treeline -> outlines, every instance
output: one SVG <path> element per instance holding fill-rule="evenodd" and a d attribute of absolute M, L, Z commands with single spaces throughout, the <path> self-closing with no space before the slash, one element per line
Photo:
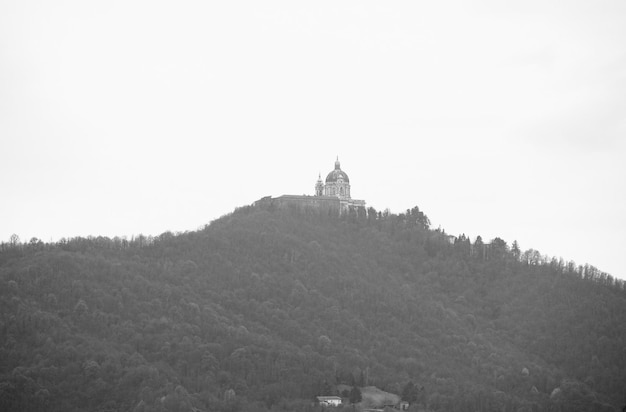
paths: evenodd
<path fill-rule="evenodd" d="M 509 258 L 529 266 L 547 266 L 554 271 L 591 281 L 626 292 L 626 282 L 589 264 L 579 265 L 573 260 L 566 261 L 561 257 L 551 257 L 531 248 L 522 252 L 516 240 L 509 246 L 506 241 L 497 237 L 486 243 L 479 234 L 473 243 L 464 233 L 458 236 L 446 235 L 445 231 L 439 228 L 433 231 L 442 235 L 437 238 L 430 239 L 429 246 L 431 250 L 440 250 L 446 246 L 446 241 L 452 245 L 455 252 L 465 256 L 487 260 Z M 85 237 L 63 238 L 56 242 L 45 243 L 40 239 L 33 237 L 27 242 L 22 242 L 17 234 L 13 234 L 7 242 L 0 241 L 0 259 L 21 256 L 25 253 L 56 249 L 75 252 L 84 252 L 90 250 L 108 250 L 117 251 L 147 247 L 165 243 L 188 232 L 167 232 L 157 236 L 139 234 L 128 239 L 124 237 L 89 236 Z M 429 218 L 416 206 L 404 213 L 394 214 L 388 209 L 379 212 L 374 208 L 351 208 L 341 218 L 359 226 L 372 225 L 393 235 L 399 230 L 417 227 L 428 230 L 431 224 Z M 291 213 L 304 213 L 325 215 L 311 209 L 304 212 L 291 209 Z M 238 209 L 235 213 L 254 207 L 249 206 Z M 274 210 L 270 206 L 265 210 Z"/>
<path fill-rule="evenodd" d="M 78 251 L 82 252 L 95 249 L 104 250 L 122 250 L 130 248 L 136 248 L 147 247 L 157 242 L 182 234 L 180 233 L 174 234 L 171 232 L 166 232 L 158 236 L 146 236 L 142 235 L 132 236 L 130 240 L 125 237 L 90 236 L 86 237 L 62 238 L 56 242 L 45 243 L 40 239 L 33 237 L 27 242 L 21 242 L 20 238 L 17 234 L 13 234 L 10 238 L 8 242 L 0 242 L 0 252 L 4 252 L 2 257 L 13 256 L 21 252 L 25 253 L 58 249 L 68 251 Z"/>
<path fill-rule="evenodd" d="M 416 207 L 401 213 L 353 210 L 340 216 L 308 210 L 247 206 L 213 222 L 201 230 L 153 237 L 115 238 L 74 238 L 46 244 L 35 239 L 22 244 L 16 236 L 3 244 L 0 259 L 0 410 L 200 410 L 213 411 L 316 410 L 312 403 L 316 395 L 341 395 L 337 385 L 374 386 L 407 397 L 414 410 L 504 410 L 553 411 L 613 410 L 621 404 L 626 376 L 626 298 L 622 284 L 588 268 L 561 263 L 496 238 L 486 245 L 479 236 L 473 243 L 463 235 L 453 238 L 440 229 L 432 230 L 427 216 Z"/>

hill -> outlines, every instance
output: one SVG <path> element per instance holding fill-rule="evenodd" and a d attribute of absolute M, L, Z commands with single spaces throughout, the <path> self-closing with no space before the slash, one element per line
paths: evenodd
<path fill-rule="evenodd" d="M 47 245 L 39 241 L 3 243 L 0 254 L 0 410 L 95 411 L 226 411 L 315 410 L 310 401 L 317 395 L 336 394 L 338 384 L 378 387 L 385 391 L 411 398 L 413 410 L 614 411 L 623 404 L 626 379 L 626 298 L 624 284 L 592 267 L 546 257 L 533 250 L 524 252 L 498 238 L 485 245 L 481 239 L 452 238 L 440 230 L 430 230 L 427 217 L 416 207 L 401 214 L 381 213 L 333 215 L 306 210 L 275 209 L 270 206 L 250 206 L 239 209 L 198 231 L 130 239 L 74 238 Z"/>

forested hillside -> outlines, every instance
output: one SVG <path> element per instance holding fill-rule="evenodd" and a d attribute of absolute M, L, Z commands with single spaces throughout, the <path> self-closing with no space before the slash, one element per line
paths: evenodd
<path fill-rule="evenodd" d="M 47 245 L 35 239 L 22 243 L 15 237 L 0 250 L 0 411 L 312 411 L 314 396 L 339 394 L 337 385 L 374 386 L 410 400 L 412 410 L 446 411 L 618 411 L 626 402 L 626 291 L 623 283 L 592 267 L 546 257 L 534 250 L 520 251 L 516 242 L 471 240 L 462 235 L 457 238 L 429 228 L 428 218 L 416 207 L 402 214 L 353 212 L 340 217 L 312 211 L 274 209 L 270 205 L 243 207 L 198 231 L 130 239 L 74 238 Z"/>

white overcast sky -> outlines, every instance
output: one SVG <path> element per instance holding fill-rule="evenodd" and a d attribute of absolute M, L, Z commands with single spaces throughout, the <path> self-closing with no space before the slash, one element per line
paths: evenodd
<path fill-rule="evenodd" d="M 626 278 L 626 1 L 378 1 L 84 1 L 5 0 L 0 2 L 0 239 L 7 241 L 14 232 L 24 241 L 36 236 L 46 241 L 72 236 L 153 234 L 193 229 L 266 195 L 312 194 L 318 174 L 327 175 L 338 155 L 351 180 L 353 197 L 366 200 L 369 206 L 399 212 L 416 205 L 448 233 L 503 239 L 581 264 L 589 263 L 620 278 Z"/>

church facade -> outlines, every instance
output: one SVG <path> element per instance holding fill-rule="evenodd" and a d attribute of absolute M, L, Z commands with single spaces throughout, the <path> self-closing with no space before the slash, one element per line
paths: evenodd
<path fill-rule="evenodd" d="M 320 174 L 315 185 L 315 191 L 313 196 L 284 195 L 276 198 L 266 197 L 257 202 L 268 202 L 273 205 L 281 207 L 311 208 L 338 212 L 340 214 L 352 209 L 365 209 L 365 200 L 351 199 L 350 184 L 350 180 L 347 174 L 341 168 L 338 157 L 334 168 L 327 176 L 323 182 Z"/>

